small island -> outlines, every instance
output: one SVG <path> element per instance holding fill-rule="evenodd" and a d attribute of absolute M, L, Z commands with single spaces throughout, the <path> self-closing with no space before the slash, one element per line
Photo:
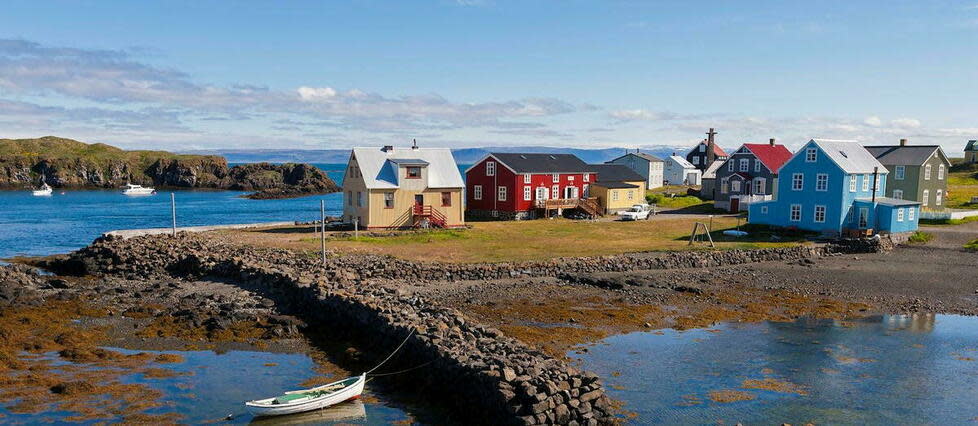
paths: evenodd
<path fill-rule="evenodd" d="M 210 155 L 182 155 L 164 151 L 126 150 L 100 143 L 90 144 L 60 137 L 47 136 L 34 139 L 0 139 L 0 189 L 22 189 L 39 186 L 45 183 L 55 188 L 98 189 L 120 187 L 128 183 L 161 188 L 198 188 L 252 191 L 246 198 L 259 199 L 287 198 L 340 191 L 340 187 L 321 170 L 309 164 L 288 163 L 284 164 L 256 163 L 229 167 L 225 157 Z"/>

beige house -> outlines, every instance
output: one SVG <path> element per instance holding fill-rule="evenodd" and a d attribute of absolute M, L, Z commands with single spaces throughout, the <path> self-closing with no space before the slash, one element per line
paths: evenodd
<path fill-rule="evenodd" d="M 589 171 L 595 172 L 597 176 L 595 182 L 588 187 L 588 197 L 596 198 L 599 205 L 605 214 L 613 214 L 627 209 L 636 204 L 646 204 L 646 178 L 624 165 L 618 164 L 594 164 L 588 166 Z"/>
<path fill-rule="evenodd" d="M 456 227 L 464 225 L 463 180 L 450 149 L 444 148 L 397 148 L 386 146 L 382 148 L 353 148 L 343 180 L 344 207 L 342 219 L 366 229 L 425 227 Z"/>

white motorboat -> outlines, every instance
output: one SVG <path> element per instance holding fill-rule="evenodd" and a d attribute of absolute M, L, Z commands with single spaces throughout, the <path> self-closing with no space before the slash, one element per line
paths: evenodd
<path fill-rule="evenodd" d="M 48 196 L 52 195 L 53 191 L 53 189 L 46 183 L 44 183 L 40 189 L 35 190 L 31 191 L 34 196 Z"/>
<path fill-rule="evenodd" d="M 154 188 L 148 187 L 144 187 L 140 185 L 127 184 L 123 192 L 124 195 L 150 195 L 156 192 Z"/>
<path fill-rule="evenodd" d="M 363 391 L 366 380 L 366 373 L 361 375 L 313 388 L 286 392 L 280 396 L 246 402 L 245 404 L 251 413 L 257 417 L 264 416 L 275 416 L 300 413 L 329 407 L 345 401 L 358 398 Z"/>

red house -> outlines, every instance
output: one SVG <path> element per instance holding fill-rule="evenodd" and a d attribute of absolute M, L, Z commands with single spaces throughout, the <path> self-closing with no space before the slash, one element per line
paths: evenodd
<path fill-rule="evenodd" d="M 566 208 L 580 208 L 591 214 L 597 214 L 597 204 L 588 199 L 590 184 L 596 180 L 596 173 L 588 171 L 588 165 L 573 154 L 508 153 L 491 153 L 466 170 L 466 216 L 471 219 L 497 218 L 515 220 L 542 217 L 551 210 L 560 210 Z"/>

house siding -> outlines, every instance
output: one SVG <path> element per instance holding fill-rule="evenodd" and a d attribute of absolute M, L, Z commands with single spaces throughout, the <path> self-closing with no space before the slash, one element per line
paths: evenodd
<path fill-rule="evenodd" d="M 599 183 L 591 186 L 591 196 L 597 198 L 599 204 L 604 210 L 606 214 L 610 214 L 627 209 L 636 204 L 642 204 L 646 203 L 645 194 L 645 181 L 631 181 L 625 183 L 634 185 L 638 188 L 606 188 Z M 632 198 L 627 197 L 631 190 Z M 616 200 L 615 194 L 618 195 Z"/>
<path fill-rule="evenodd" d="M 565 198 L 567 187 L 577 187 L 578 198 L 583 198 L 587 189 L 593 184 L 597 177 L 597 173 L 588 173 L 588 181 L 583 180 L 585 173 L 559 173 L 558 182 L 553 181 L 552 173 L 538 173 L 530 174 L 530 184 L 524 183 L 524 174 L 514 172 L 494 157 L 487 157 L 466 171 L 466 204 L 465 209 L 481 216 L 487 216 L 493 211 L 510 213 L 500 217 L 533 218 L 532 214 L 526 215 L 522 213 L 535 213 L 535 202 L 538 188 L 545 188 L 547 192 L 547 199 L 551 199 L 553 186 L 558 185 L 559 198 Z M 486 164 L 489 160 L 496 162 L 495 176 L 486 176 Z M 474 187 L 482 184 L 482 199 L 476 201 Z M 506 187 L 506 200 L 498 200 L 499 187 Z M 524 200 L 524 187 L 530 187 L 530 200 Z"/>
<path fill-rule="evenodd" d="M 618 164 L 623 165 L 634 171 L 646 179 L 646 187 L 650 189 L 663 186 L 664 172 L 664 162 L 660 161 L 651 161 L 633 154 L 628 154 L 608 162 L 608 164 Z"/>
<path fill-rule="evenodd" d="M 778 175 L 767 168 L 749 149 L 741 148 L 729 157 L 716 172 L 716 179 L 713 185 L 713 197 L 716 207 L 725 209 L 729 207 L 730 197 L 754 194 L 754 179 L 759 178 L 765 179 L 764 190 L 764 195 L 774 195 L 776 187 L 776 182 Z M 724 192 L 724 180 L 729 181 L 732 176 L 739 173 L 746 174 L 750 179 L 746 181 L 747 185 L 742 184 L 740 190 L 736 192 L 732 191 L 729 184 L 725 186 L 728 191 Z M 740 172 L 740 161 L 743 159 L 748 161 L 748 168 L 747 172 Z M 735 170 L 729 172 L 729 165 L 732 161 Z M 759 163 L 760 172 L 754 171 Z"/>

